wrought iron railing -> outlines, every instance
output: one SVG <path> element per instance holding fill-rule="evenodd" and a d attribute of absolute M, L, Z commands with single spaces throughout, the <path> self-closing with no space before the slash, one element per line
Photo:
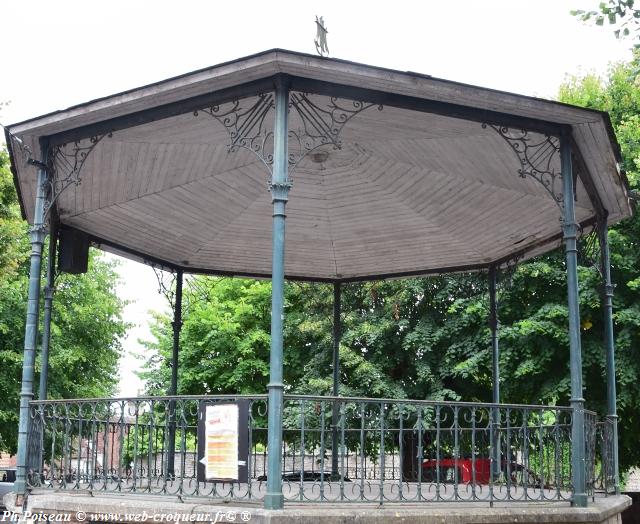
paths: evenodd
<path fill-rule="evenodd" d="M 596 442 L 595 449 L 599 456 L 599 460 L 596 461 L 596 473 L 594 481 L 594 488 L 607 494 L 611 494 L 616 492 L 615 464 L 614 449 L 614 430 L 613 432 L 614 421 L 608 417 L 596 423 Z"/>
<path fill-rule="evenodd" d="M 589 411 L 585 411 L 584 421 L 585 429 L 585 469 L 586 487 L 587 495 L 593 497 L 595 494 L 596 470 L 596 451 L 597 429 L 597 417 L 596 413 Z"/>
<path fill-rule="evenodd" d="M 283 419 L 282 475 L 285 500 L 303 502 L 350 502 L 495 501 L 564 501 L 572 498 L 571 473 L 571 408 L 562 407 L 285 395 Z M 260 500 L 265 496 L 267 472 L 267 395 L 243 396 L 163 397 L 152 398 L 40 401 L 31 402 L 29 483 L 31 487 L 206 497 L 213 499 Z M 236 402 L 248 403 L 248 477 L 246 482 L 205 482 L 198 477 L 198 414 L 202 403 Z M 586 412 L 587 478 L 593 490 L 596 433 L 594 413 Z M 175 450 L 168 449 L 169 435 L 175 430 Z"/>

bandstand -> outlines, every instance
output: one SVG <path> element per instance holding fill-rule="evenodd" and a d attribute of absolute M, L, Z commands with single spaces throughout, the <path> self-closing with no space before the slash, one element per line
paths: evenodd
<path fill-rule="evenodd" d="M 9 126 L 6 137 L 23 214 L 33 226 L 30 283 L 20 410 L 17 496 L 48 490 L 149 494 L 256 503 L 275 510 L 292 503 L 356 502 L 361 504 L 470 502 L 506 504 L 556 502 L 584 508 L 595 495 L 596 459 L 606 493 L 619 493 L 612 293 L 606 228 L 632 214 L 626 181 L 619 169 L 620 154 L 607 113 L 403 72 L 276 49 L 96 100 Z M 176 273 L 180 297 L 183 273 L 254 277 L 272 280 L 270 382 L 263 396 L 176 396 L 180 306 L 176 307 L 174 375 L 166 398 L 46 400 L 46 364 L 40 376 L 39 400 L 33 400 L 43 244 L 49 232 L 53 255 L 58 237 L 79 249 L 90 245 Z M 337 380 L 340 286 L 348 282 L 463 272 L 487 271 L 490 278 L 494 384 L 492 404 L 439 402 L 423 399 L 341 398 Z M 565 245 L 569 318 L 571 397 L 569 407 L 501 404 L 495 282 L 502 268 Z M 335 290 L 334 392 L 330 398 L 286 394 L 283 378 L 284 279 L 331 283 Z M 591 232 L 599 237 L 605 313 L 608 411 L 602 421 L 586 409 L 583 397 L 576 239 Z M 247 472 L 242 480 L 212 481 L 198 476 L 197 423 L 202 404 L 240 403 L 247 409 Z M 51 257 L 44 299 L 43 362 L 47 362 L 54 262 Z"/>

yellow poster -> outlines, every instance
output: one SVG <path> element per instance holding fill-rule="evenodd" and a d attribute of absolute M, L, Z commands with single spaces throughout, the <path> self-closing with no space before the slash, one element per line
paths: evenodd
<path fill-rule="evenodd" d="M 205 424 L 205 439 L 206 443 L 204 461 L 206 479 L 239 479 L 238 464 L 238 433 L 239 411 L 237 404 L 213 404 L 206 407 Z"/>

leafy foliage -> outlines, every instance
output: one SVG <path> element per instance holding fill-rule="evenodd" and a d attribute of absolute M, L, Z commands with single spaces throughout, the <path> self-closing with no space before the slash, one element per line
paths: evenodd
<path fill-rule="evenodd" d="M 246 280 L 219 279 L 214 286 L 208 286 L 208 296 L 196 300 L 192 297 L 185 296 L 185 300 L 193 304 L 184 320 L 179 366 L 181 371 L 178 393 L 183 394 L 226 393 L 253 393 L 265 391 L 268 375 L 270 288 L 265 283 Z M 146 374 L 151 392 L 163 394 L 169 381 L 170 373 L 168 366 L 162 366 L 171 356 L 172 339 L 170 319 L 158 316 L 156 326 L 151 329 L 160 342 L 160 355 L 150 362 L 152 372 Z M 195 291 L 187 285 L 185 295 Z"/>
<path fill-rule="evenodd" d="M 621 428 L 621 465 L 640 464 L 640 451 L 636 446 L 640 423 L 637 408 L 637 399 L 640 394 L 640 367 L 637 350 L 640 345 L 640 220 L 637 214 L 612 228 L 609 235 L 612 253 L 612 275 L 616 286 L 614 302 L 614 314 L 617 356 L 618 403 Z M 640 184 L 640 96 L 640 84 L 635 66 L 621 64 L 612 68 L 606 84 L 593 76 L 569 81 L 561 90 L 560 97 L 562 101 L 579 104 L 609 112 L 622 150 L 623 160 L 622 166 L 633 190 L 638 191 Z M 593 329 L 600 331 L 601 327 L 594 322 Z M 593 360 L 599 356 L 593 355 Z"/>
<path fill-rule="evenodd" d="M 629 36 L 638 36 L 640 33 L 640 9 L 634 6 L 635 0 L 609 0 L 606 2 L 600 2 L 597 10 L 572 10 L 571 14 L 577 17 L 584 22 L 594 21 L 596 25 L 603 26 L 606 20 L 611 25 L 616 26 L 614 33 L 617 39 Z M 635 43 L 634 47 L 640 50 L 640 43 Z"/>
<path fill-rule="evenodd" d="M 57 278 L 51 330 L 49 388 L 48 397 L 53 398 L 84 398 L 105 396 L 113 393 L 117 383 L 117 365 L 121 349 L 120 338 L 124 335 L 127 325 L 122 319 L 123 302 L 115 295 L 117 276 L 114 264 L 101 259 L 97 252 L 91 252 L 89 273 L 82 275 L 61 275 Z M 0 151 L 0 370 L 0 450 L 14 452 L 16 446 L 19 397 L 22 370 L 24 325 L 26 313 L 29 253 L 28 226 L 21 218 L 6 151 Z M 37 370 L 41 367 L 38 359 Z"/>

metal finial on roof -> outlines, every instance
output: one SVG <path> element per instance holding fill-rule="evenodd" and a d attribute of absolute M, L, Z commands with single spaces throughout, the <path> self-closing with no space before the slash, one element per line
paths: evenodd
<path fill-rule="evenodd" d="M 320 56 L 324 56 L 329 54 L 329 51 L 327 43 L 327 37 L 328 31 L 325 27 L 323 17 L 316 16 L 316 20 L 317 32 L 316 37 L 314 41 L 317 51 Z"/>

